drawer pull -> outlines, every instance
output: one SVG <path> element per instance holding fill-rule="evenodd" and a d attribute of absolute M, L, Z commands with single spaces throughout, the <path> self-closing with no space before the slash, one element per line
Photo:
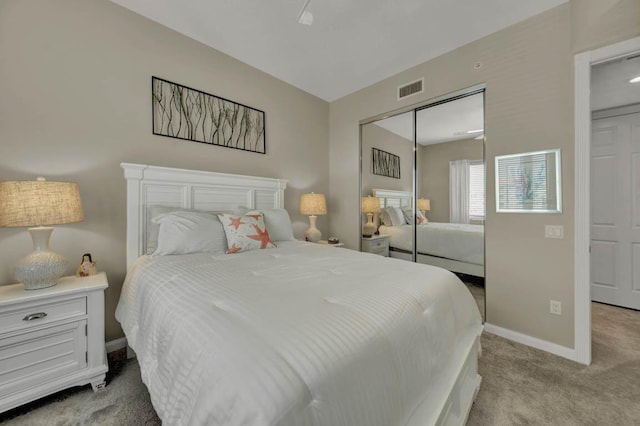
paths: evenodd
<path fill-rule="evenodd" d="M 23 321 L 31 321 L 36 319 L 40 319 L 45 317 L 48 315 L 44 312 L 38 312 L 40 313 L 36 313 L 28 315 L 23 318 Z"/>

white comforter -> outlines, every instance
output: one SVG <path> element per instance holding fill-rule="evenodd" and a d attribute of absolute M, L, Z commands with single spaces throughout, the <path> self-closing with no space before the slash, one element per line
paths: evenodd
<path fill-rule="evenodd" d="M 417 234 L 416 238 L 418 253 L 441 257 L 480 265 L 484 265 L 484 225 L 430 222 L 423 225 L 417 225 Z M 379 229 L 380 234 L 390 235 L 390 247 L 411 251 L 413 243 L 413 231 L 411 225 L 391 226 L 382 225 Z"/>
<path fill-rule="evenodd" d="M 449 390 L 463 351 L 481 331 L 481 318 L 470 292 L 453 274 L 442 269 L 348 250 L 301 242 L 283 242 L 276 248 L 229 255 L 142 256 L 127 275 L 116 312 L 130 344 L 137 354 L 144 382 L 148 387 L 154 407 L 165 425 L 304 425 L 359 426 L 426 424 L 432 420 L 412 417 L 415 412 L 438 414 Z"/>

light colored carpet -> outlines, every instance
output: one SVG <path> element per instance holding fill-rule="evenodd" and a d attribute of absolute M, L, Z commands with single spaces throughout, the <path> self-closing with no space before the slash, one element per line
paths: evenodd
<path fill-rule="evenodd" d="M 482 386 L 471 412 L 467 425 L 560 425 L 564 426 L 579 425 L 640 425 L 640 312 L 594 303 L 592 307 L 592 365 L 587 367 L 533 348 L 518 344 L 487 333 L 482 336 L 483 353 L 478 366 L 483 378 Z"/>
<path fill-rule="evenodd" d="M 469 417 L 468 426 L 519 425 L 640 425 L 640 312 L 632 311 L 593 303 L 593 365 L 586 367 L 544 352 L 485 333 L 482 337 L 483 352 L 479 366 L 483 380 L 481 389 Z M 135 360 L 112 363 L 106 390 L 94 394 L 90 387 L 76 388 L 62 392 L 0 415 L 0 422 L 7 426 L 70 425 L 160 425 L 159 421 L 152 407 L 145 387 L 140 380 L 139 369 Z"/>

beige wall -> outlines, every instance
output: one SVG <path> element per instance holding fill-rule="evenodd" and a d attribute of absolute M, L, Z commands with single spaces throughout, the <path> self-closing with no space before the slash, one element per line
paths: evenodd
<path fill-rule="evenodd" d="M 486 84 L 486 136 L 487 188 L 494 188 L 494 157 L 498 155 L 552 148 L 562 148 L 563 214 L 497 214 L 495 210 L 495 190 L 487 190 L 486 245 L 486 320 L 491 324 L 568 347 L 574 347 L 574 295 L 573 252 L 574 229 L 573 56 L 576 51 L 614 42 L 640 34 L 636 18 L 640 5 L 639 1 L 606 1 L 613 6 L 602 12 L 599 0 L 574 0 L 565 4 L 412 68 L 330 104 L 330 199 L 338 208 L 332 210 L 330 220 L 331 233 L 338 236 L 350 247 L 358 247 L 358 176 L 356 167 L 358 156 L 358 121 L 482 83 Z M 425 76 L 425 92 L 400 102 L 395 97 L 397 86 Z M 544 239 L 544 224 L 564 225 L 565 238 L 561 240 Z M 563 316 L 549 315 L 550 299 L 563 302 Z M 479 70 L 472 66 L 479 60 L 483 65 Z M 613 12 L 616 18 L 609 19 Z"/>
<path fill-rule="evenodd" d="M 372 123 L 362 126 L 362 196 L 372 195 L 371 191 L 373 188 L 406 191 L 412 191 L 413 173 L 413 142 L 403 138 L 394 133 Z M 391 153 L 400 157 L 400 179 L 372 174 L 372 148 L 376 148 Z"/>
<path fill-rule="evenodd" d="M 429 145 L 419 147 L 417 160 L 418 164 L 418 197 L 430 199 L 430 210 L 427 214 L 428 219 L 433 222 L 449 222 L 450 215 L 449 208 L 449 162 L 456 160 L 483 160 L 483 144 L 481 140 L 468 139 Z"/>
<path fill-rule="evenodd" d="M 99 269 L 107 272 L 111 286 L 106 293 L 106 340 L 123 336 L 113 314 L 125 274 L 125 181 L 119 165 L 122 161 L 289 179 L 285 204 L 292 216 L 297 236 L 301 236 L 308 225 L 308 219 L 297 214 L 299 195 L 307 191 L 328 192 L 328 104 L 319 99 L 106 0 L 3 0 L 0 4 L 0 180 L 32 179 L 36 176 L 77 181 L 80 187 L 86 218 L 82 223 L 58 226 L 52 236 L 52 247 L 70 260 L 69 274 L 74 272 L 83 252 L 92 252 Z M 159 76 L 266 111 L 267 155 L 240 151 L 152 135 L 151 122 L 151 75 Z M 1 228 L 0 233 L 0 283 L 12 283 L 12 263 L 32 249 L 29 235 L 24 228 Z M 320 216 L 317 226 L 328 236 L 328 218 Z"/>

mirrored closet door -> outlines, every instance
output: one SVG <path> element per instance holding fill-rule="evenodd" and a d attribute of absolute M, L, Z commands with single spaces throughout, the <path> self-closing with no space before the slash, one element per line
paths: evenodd
<path fill-rule="evenodd" d="M 413 202 L 415 173 L 414 110 L 361 125 L 361 220 L 363 225 L 361 250 L 412 261 L 414 257 L 414 223 L 410 219 L 413 215 Z"/>
<path fill-rule="evenodd" d="M 484 90 L 476 90 L 422 105 L 409 110 L 365 122 L 361 126 L 361 220 L 363 227 L 362 250 L 401 259 L 438 266 L 456 273 L 468 286 L 471 292 L 477 298 L 484 316 L 484 250 L 485 182 L 484 139 Z"/>

